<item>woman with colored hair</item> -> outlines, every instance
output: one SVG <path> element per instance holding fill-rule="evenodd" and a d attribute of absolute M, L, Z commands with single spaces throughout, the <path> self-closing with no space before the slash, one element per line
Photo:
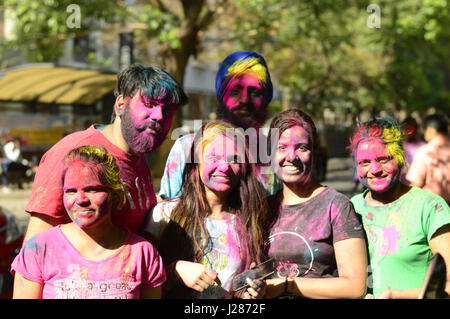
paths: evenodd
<path fill-rule="evenodd" d="M 312 174 L 316 159 L 317 145 L 317 136 L 315 124 L 308 114 L 298 109 L 290 109 L 279 114 L 271 121 L 269 142 L 273 140 L 272 135 L 276 134 L 278 138 L 276 145 L 269 145 L 272 150 L 272 167 L 278 177 L 283 183 L 283 190 L 268 198 L 270 205 L 270 236 L 267 243 L 269 257 L 275 258 L 276 268 L 274 276 L 266 281 L 265 298 L 359 298 L 365 295 L 366 283 L 366 271 L 367 263 L 366 248 L 362 226 L 348 198 L 331 188 L 320 184 L 314 179 Z"/>
<path fill-rule="evenodd" d="M 267 212 L 265 193 L 256 180 L 254 168 L 246 145 L 245 136 L 233 126 L 221 121 L 213 121 L 203 125 L 202 129 L 197 132 L 190 153 L 191 160 L 187 163 L 184 172 L 184 189 L 180 198 L 161 202 L 155 207 L 145 229 L 154 239 L 166 265 L 167 281 L 163 288 L 163 298 L 205 298 L 209 299 L 228 298 L 238 295 L 251 298 L 260 296 L 262 281 L 250 282 L 251 287 L 241 295 L 232 291 L 232 280 L 234 276 L 250 268 L 252 264 L 264 261 L 263 241 L 266 232 L 265 223 Z"/>
<path fill-rule="evenodd" d="M 417 298 L 424 280 L 429 263 L 436 253 L 442 254 L 447 266 L 447 274 L 450 273 L 450 215 L 449 206 L 442 198 L 430 192 L 403 184 L 400 180 L 402 168 L 405 164 L 405 154 L 402 144 L 402 130 L 390 116 L 370 120 L 360 125 L 351 139 L 350 148 L 357 174 L 362 184 L 368 188 L 363 193 L 353 196 L 351 199 L 356 211 L 361 217 L 367 235 L 373 292 L 374 298 Z M 447 293 L 450 288 L 447 283 Z"/>
<path fill-rule="evenodd" d="M 166 280 L 165 271 L 161 257 L 152 245 L 141 237 L 111 224 L 111 217 L 126 201 L 124 188 L 119 176 L 119 169 L 114 158 L 103 148 L 95 146 L 82 146 L 72 150 L 64 157 L 61 182 L 64 207 L 73 222 L 62 224 L 40 233 L 28 240 L 12 264 L 12 272 L 15 276 L 13 298 L 28 299 L 100 299 L 161 298 L 161 286 Z"/>

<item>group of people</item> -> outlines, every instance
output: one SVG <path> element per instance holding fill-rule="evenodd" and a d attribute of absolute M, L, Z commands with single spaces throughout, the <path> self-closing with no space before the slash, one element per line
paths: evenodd
<path fill-rule="evenodd" d="M 267 119 L 267 109 L 273 94 L 271 78 L 264 58 L 255 52 L 239 51 L 231 54 L 220 65 L 216 79 L 218 119 L 204 123 L 200 130 L 177 140 L 168 156 L 158 198 L 154 192 L 151 175 L 144 156 L 158 147 L 169 132 L 174 112 L 189 101 L 183 90 L 170 74 L 156 67 L 131 66 L 118 74 L 112 124 L 92 126 L 86 130 L 67 135 L 42 157 L 26 211 L 31 215 L 22 249 L 11 266 L 15 277 L 13 298 L 364 298 L 369 294 L 377 298 L 417 298 L 429 263 L 435 254 L 442 254 L 450 274 L 450 209 L 446 200 L 430 191 L 402 183 L 400 179 L 405 162 L 401 127 L 391 118 L 374 119 L 357 126 L 349 147 L 358 178 L 367 189 L 351 199 L 315 180 L 313 172 L 317 159 L 318 141 L 315 123 L 305 111 L 293 108 L 279 113 L 271 120 L 268 135 L 262 134 L 261 128 Z M 274 260 L 274 274 L 264 279 L 247 278 L 244 289 L 233 291 L 233 278 L 270 258 Z M 373 280 L 368 283 L 368 264 Z"/>

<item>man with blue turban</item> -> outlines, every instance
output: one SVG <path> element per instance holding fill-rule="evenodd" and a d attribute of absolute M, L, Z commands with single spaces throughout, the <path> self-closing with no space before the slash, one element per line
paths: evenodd
<path fill-rule="evenodd" d="M 250 127 L 258 128 L 262 126 L 267 118 L 267 107 L 272 99 L 273 93 L 273 88 L 267 66 L 263 57 L 254 52 L 242 51 L 238 51 L 229 55 L 222 63 L 219 68 L 216 78 L 216 94 L 219 105 L 217 112 L 217 118 L 225 120 L 236 126 L 246 129 Z"/>
<path fill-rule="evenodd" d="M 263 57 L 255 52 L 247 51 L 236 51 L 225 58 L 219 67 L 216 77 L 216 96 L 219 103 L 217 111 L 217 118 L 228 122 L 239 128 L 246 130 L 253 128 L 257 130 L 262 127 L 267 118 L 267 107 L 273 97 L 273 88 L 267 65 Z M 174 144 L 169 154 L 161 183 L 159 195 L 160 199 L 168 199 L 181 196 L 183 186 L 183 172 L 188 155 L 192 146 L 194 134 L 188 134 L 178 139 Z M 257 173 L 259 181 L 269 194 L 273 194 L 281 188 L 273 174 L 269 174 L 259 166 L 257 161 Z"/>

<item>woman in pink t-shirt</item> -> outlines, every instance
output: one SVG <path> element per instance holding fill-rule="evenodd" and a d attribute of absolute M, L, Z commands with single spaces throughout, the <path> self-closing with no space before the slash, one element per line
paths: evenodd
<path fill-rule="evenodd" d="M 125 203 L 125 192 L 119 176 L 119 169 L 114 159 L 106 149 L 95 146 L 81 146 L 69 152 L 64 159 L 61 184 L 64 193 L 63 198 L 65 209 L 73 222 L 56 226 L 33 237 L 26 243 L 12 264 L 12 272 L 15 276 L 13 298 L 50 299 L 66 299 L 153 298 L 161 298 L 161 285 L 165 282 L 166 277 L 161 257 L 153 246 L 143 238 L 113 225 L 111 221 L 111 212 Z"/>

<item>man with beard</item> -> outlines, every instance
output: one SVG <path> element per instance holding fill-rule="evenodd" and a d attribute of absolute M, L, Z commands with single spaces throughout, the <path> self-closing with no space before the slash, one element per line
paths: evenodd
<path fill-rule="evenodd" d="M 265 145 L 265 141 L 260 140 L 264 137 L 259 130 L 267 119 L 267 107 L 273 97 L 273 89 L 269 72 L 264 58 L 255 52 L 243 51 L 237 51 L 226 57 L 219 67 L 216 77 L 216 94 L 219 104 L 217 111 L 217 118 L 228 122 L 244 130 L 249 141 L 250 150 L 256 163 L 257 176 L 259 181 L 269 195 L 276 193 L 282 186 L 270 169 L 258 154 L 259 144 Z M 188 134 L 176 140 L 169 154 L 163 176 L 161 180 L 161 186 L 159 194 L 160 200 L 175 198 L 181 195 L 183 187 L 183 171 L 193 142 L 194 134 Z"/>
<path fill-rule="evenodd" d="M 120 169 L 120 176 L 126 190 L 127 201 L 125 205 L 116 208 L 112 214 L 112 220 L 114 225 L 136 233 L 140 232 L 141 225 L 150 209 L 156 204 L 156 198 L 153 187 L 149 168 L 144 154 L 152 152 L 163 142 L 171 126 L 173 117 L 176 110 L 187 103 L 188 99 L 182 88 L 170 74 L 157 67 L 146 67 L 135 64 L 122 71 L 118 76 L 118 80 L 114 93 L 116 98 L 111 123 L 104 125 L 95 124 L 83 131 L 76 132 L 66 136 L 45 153 L 40 162 L 39 168 L 36 174 L 30 199 L 25 209 L 31 216 L 25 237 L 26 240 L 51 227 L 71 221 L 63 206 L 63 190 L 61 186 L 61 170 L 63 157 L 71 150 L 77 147 L 85 145 L 103 146 L 113 155 Z"/>

